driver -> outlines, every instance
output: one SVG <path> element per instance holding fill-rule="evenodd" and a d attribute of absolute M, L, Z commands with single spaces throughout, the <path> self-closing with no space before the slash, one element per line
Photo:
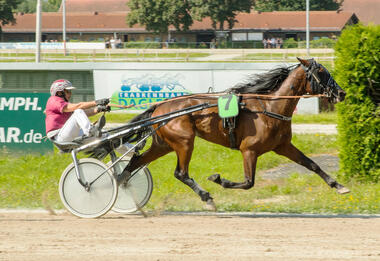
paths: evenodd
<path fill-rule="evenodd" d="M 72 141 L 76 138 L 82 136 L 83 138 L 96 136 L 98 137 L 101 135 L 100 126 L 92 125 L 88 117 L 104 111 L 110 111 L 110 107 L 108 105 L 110 99 L 106 98 L 88 102 L 70 103 L 69 101 L 71 97 L 71 91 L 75 88 L 70 81 L 64 79 L 60 79 L 53 82 L 50 88 L 50 92 L 51 96 L 48 100 L 46 106 L 46 117 L 45 121 L 47 137 L 58 142 L 63 142 Z"/>

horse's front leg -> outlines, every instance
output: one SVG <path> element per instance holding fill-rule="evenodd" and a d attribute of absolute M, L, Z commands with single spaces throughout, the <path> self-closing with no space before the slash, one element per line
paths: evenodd
<path fill-rule="evenodd" d="M 201 199 L 203 201 L 207 203 L 206 207 L 210 210 L 216 211 L 216 207 L 212 197 L 211 197 L 209 192 L 205 190 L 193 179 L 189 177 L 188 170 L 193 148 L 193 144 L 189 145 L 191 146 L 183 145 L 179 148 L 182 148 L 176 150 L 177 156 L 177 166 L 174 174 L 176 178 L 191 188 Z"/>
<path fill-rule="evenodd" d="M 351 191 L 348 189 L 340 184 L 321 169 L 316 163 L 306 156 L 291 143 L 287 143 L 280 146 L 274 150 L 277 153 L 284 156 L 301 165 L 316 173 L 332 188 L 336 188 L 338 193 L 343 194 L 348 193 Z"/>
<path fill-rule="evenodd" d="M 249 189 L 253 187 L 254 185 L 255 179 L 255 175 L 257 159 L 257 155 L 254 151 L 248 150 L 244 151 L 242 151 L 242 153 L 244 161 L 244 169 L 245 181 L 243 182 L 233 182 L 223 178 L 221 178 L 219 174 L 215 174 L 210 176 L 208 179 L 224 187 L 224 188 L 241 189 Z"/>

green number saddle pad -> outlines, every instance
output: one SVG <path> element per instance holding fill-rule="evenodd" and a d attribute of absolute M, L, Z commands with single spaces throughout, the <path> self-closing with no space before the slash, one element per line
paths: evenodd
<path fill-rule="evenodd" d="M 227 94 L 229 95 L 225 95 L 218 98 L 218 106 L 219 116 L 222 118 L 228 118 L 237 116 L 239 112 L 239 105 L 238 98 L 236 95 L 232 94 Z"/>

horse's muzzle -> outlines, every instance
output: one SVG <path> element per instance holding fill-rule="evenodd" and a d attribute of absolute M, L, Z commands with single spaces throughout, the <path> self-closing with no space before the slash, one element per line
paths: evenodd
<path fill-rule="evenodd" d="M 340 89 L 339 91 L 338 89 L 338 94 L 336 98 L 336 102 L 340 102 L 344 101 L 346 94 L 346 92 L 344 90 Z"/>

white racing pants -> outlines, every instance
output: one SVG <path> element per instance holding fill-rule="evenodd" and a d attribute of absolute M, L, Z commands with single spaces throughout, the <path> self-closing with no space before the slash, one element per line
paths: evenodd
<path fill-rule="evenodd" d="M 73 113 L 69 119 L 68 119 L 64 125 L 59 131 L 55 139 L 57 142 L 61 142 L 72 141 L 77 137 L 84 135 L 89 135 L 89 132 L 91 127 L 91 123 L 85 112 L 81 109 L 76 109 Z"/>

